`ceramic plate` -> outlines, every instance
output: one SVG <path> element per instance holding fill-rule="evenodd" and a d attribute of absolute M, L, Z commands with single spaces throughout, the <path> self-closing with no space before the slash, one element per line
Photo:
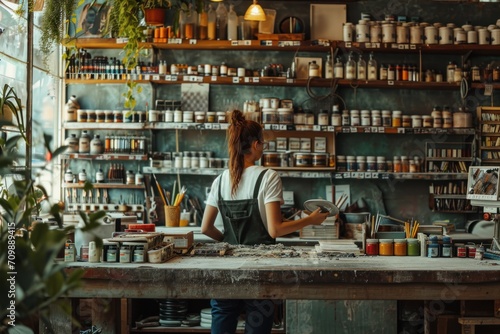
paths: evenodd
<path fill-rule="evenodd" d="M 332 202 L 321 199 L 311 199 L 304 202 L 304 208 L 309 211 L 313 211 L 320 207 L 322 212 L 329 212 L 329 217 L 334 216 L 338 214 L 339 210 Z"/>

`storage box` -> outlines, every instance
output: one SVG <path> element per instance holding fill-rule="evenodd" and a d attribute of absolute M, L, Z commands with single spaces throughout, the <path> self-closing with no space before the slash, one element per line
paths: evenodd
<path fill-rule="evenodd" d="M 192 248 L 194 241 L 194 236 L 193 231 L 190 231 L 186 233 L 163 233 L 163 242 L 170 242 L 174 244 L 174 250 L 175 252 L 184 254 L 188 252 Z"/>

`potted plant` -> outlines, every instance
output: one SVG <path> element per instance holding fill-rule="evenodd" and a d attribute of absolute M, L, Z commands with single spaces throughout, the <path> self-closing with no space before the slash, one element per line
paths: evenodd
<path fill-rule="evenodd" d="M 170 8 L 172 5 L 171 1 L 167 0 L 144 0 L 143 5 L 144 16 L 146 24 L 152 26 L 163 25 L 165 22 L 166 13 L 166 9 Z"/>
<path fill-rule="evenodd" d="M 0 333 L 38 333 L 39 321 L 43 322 L 49 333 L 56 333 L 47 316 L 49 309 L 59 307 L 64 311 L 69 310 L 69 300 L 65 298 L 70 291 L 79 285 L 83 270 L 77 270 L 68 275 L 63 270 L 67 263 L 57 260 L 63 249 L 69 233 L 73 231 L 74 227 L 63 227 L 61 215 L 62 207 L 60 203 L 51 204 L 45 189 L 37 184 L 24 170 L 19 170 L 18 161 L 25 158 L 19 151 L 18 146 L 30 146 L 25 133 L 22 114 L 22 104 L 14 89 L 8 85 L 4 85 L 0 99 L 0 110 L 7 106 L 13 114 L 18 124 L 9 124 L 9 131 L 15 133 L 6 139 L 0 136 L 0 292 L 3 296 L 0 300 Z M 84 212 L 79 213 L 86 226 L 82 230 L 90 230 L 99 224 L 97 220 L 106 214 L 101 211 L 88 216 Z M 35 217 L 40 215 L 42 201 L 57 225 L 56 229 L 45 223 L 35 223 Z M 61 147 L 50 153 L 53 159 L 68 148 Z M 45 147 L 50 148 L 45 137 Z M 17 134 L 11 128 L 17 128 Z M 1 127 L 7 123 L 2 121 Z"/>

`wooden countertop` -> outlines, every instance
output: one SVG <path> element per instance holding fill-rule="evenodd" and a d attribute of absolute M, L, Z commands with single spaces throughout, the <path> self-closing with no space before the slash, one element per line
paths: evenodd
<path fill-rule="evenodd" d="M 286 253 L 281 257 L 251 256 L 244 257 L 226 256 L 180 256 L 160 264 L 145 263 L 141 264 L 79 263 L 71 264 L 66 271 L 84 268 L 83 286 L 71 292 L 71 297 L 150 298 L 261 298 L 284 299 L 368 299 L 391 300 L 400 299 L 431 300 L 447 298 L 460 299 L 500 299 L 500 261 L 465 258 L 442 258 L 379 256 L 372 257 L 366 256 L 350 257 L 320 256 L 310 249 L 299 251 L 299 257 L 293 257 Z"/>

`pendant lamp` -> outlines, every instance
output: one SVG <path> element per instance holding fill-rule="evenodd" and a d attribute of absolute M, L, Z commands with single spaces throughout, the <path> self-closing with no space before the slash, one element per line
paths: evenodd
<path fill-rule="evenodd" d="M 244 17 L 245 20 L 254 21 L 264 21 L 266 20 L 266 16 L 264 11 L 261 6 L 257 3 L 257 0 L 253 0 L 253 4 L 250 5 L 245 14 Z"/>

